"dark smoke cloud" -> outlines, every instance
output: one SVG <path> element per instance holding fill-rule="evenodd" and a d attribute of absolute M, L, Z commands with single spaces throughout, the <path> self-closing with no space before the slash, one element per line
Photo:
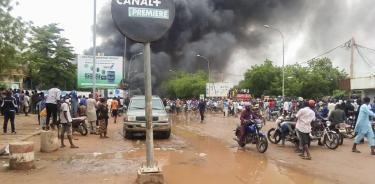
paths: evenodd
<path fill-rule="evenodd" d="M 152 44 L 153 81 L 155 88 L 168 74 L 170 69 L 188 71 L 207 70 L 207 63 L 195 55 L 200 54 L 210 59 L 212 72 L 232 72 L 240 73 L 245 71 L 251 65 L 261 63 L 266 57 L 280 64 L 280 44 L 280 39 L 279 35 L 263 28 L 263 24 L 270 24 L 280 29 L 285 33 L 287 54 L 286 63 L 290 64 L 308 59 L 327 49 L 331 48 L 337 44 L 350 38 L 352 34 L 367 35 L 370 30 L 374 31 L 375 14 L 373 10 L 375 3 L 371 0 L 360 1 L 356 0 L 280 0 L 175 0 L 176 6 L 176 17 L 171 29 L 162 39 Z M 100 12 L 98 24 L 98 34 L 103 41 L 97 50 L 107 55 L 123 55 L 124 39 L 114 26 L 111 16 L 110 5 L 108 4 Z M 133 62 L 132 71 L 138 71 L 131 80 L 139 87 L 143 86 L 143 70 L 142 57 L 137 57 Z M 128 59 L 142 50 L 142 46 L 131 41 L 128 44 Z M 232 56 L 236 56 L 234 62 Z M 299 40 L 300 45 L 296 44 Z"/>

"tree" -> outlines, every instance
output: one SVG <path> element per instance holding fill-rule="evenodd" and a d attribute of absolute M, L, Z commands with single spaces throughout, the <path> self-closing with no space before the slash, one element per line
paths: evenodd
<path fill-rule="evenodd" d="M 11 0 L 1 0 L 0 3 L 0 67 L 0 75 L 10 69 L 17 67 L 22 60 L 21 52 L 26 46 L 24 41 L 26 34 L 28 30 L 26 25 L 21 18 L 16 18 L 10 15 L 12 8 L 10 5 Z"/>
<path fill-rule="evenodd" d="M 198 98 L 200 94 L 205 94 L 206 84 L 208 81 L 208 77 L 206 73 L 201 71 L 195 73 L 175 72 L 170 76 L 168 80 L 164 81 L 161 86 L 161 94 L 168 97 L 173 98 L 194 98 L 192 97 Z"/>
<path fill-rule="evenodd" d="M 254 95 L 258 97 L 262 95 L 277 95 L 281 94 L 281 89 L 282 91 L 281 84 L 281 76 L 282 72 L 281 68 L 273 65 L 272 61 L 268 60 L 267 60 L 261 65 L 256 65 L 251 67 L 245 74 L 245 78 L 244 80 L 240 82 L 239 87 L 245 89 L 250 89 L 250 92 Z"/>
<path fill-rule="evenodd" d="M 336 89 L 338 89 L 338 81 L 346 78 L 347 74 L 343 71 L 333 67 L 331 60 L 327 58 L 323 58 L 310 61 L 307 67 L 304 67 L 298 64 L 285 66 L 285 95 L 291 97 L 295 97 L 299 96 L 309 98 L 317 98 L 325 96 L 331 96 Z M 273 65 L 271 61 L 267 60 L 261 65 L 256 65 L 254 66 L 246 72 L 244 80 L 240 82 L 239 88 L 250 89 L 251 93 L 258 97 L 265 95 L 277 96 L 282 94 L 282 68 Z"/>
<path fill-rule="evenodd" d="M 68 40 L 60 35 L 63 30 L 57 27 L 57 24 L 50 24 L 45 26 L 39 27 L 32 27 L 32 35 L 29 41 L 30 45 L 30 49 L 27 54 L 30 62 L 30 73 L 32 84 L 37 87 L 46 89 L 52 87 L 53 83 L 57 82 L 61 88 L 69 90 L 76 88 L 76 77 L 77 67 L 70 62 L 75 58 L 75 56 Z"/>
<path fill-rule="evenodd" d="M 333 95 L 334 90 L 338 89 L 338 85 L 339 81 L 346 78 L 347 74 L 342 70 L 340 71 L 337 67 L 333 67 L 332 61 L 328 58 L 324 58 L 318 59 L 313 60 L 308 63 L 308 71 L 307 78 L 305 78 L 305 83 L 303 87 L 302 93 L 307 97 L 313 97 L 317 98 L 325 96 L 329 96 Z"/>

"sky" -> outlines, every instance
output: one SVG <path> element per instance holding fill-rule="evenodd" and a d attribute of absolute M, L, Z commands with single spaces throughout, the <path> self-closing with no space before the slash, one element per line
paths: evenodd
<path fill-rule="evenodd" d="M 247 26 L 248 35 L 258 35 L 262 38 L 261 43 L 258 43 L 256 47 L 249 48 L 245 47 L 238 47 L 231 53 L 227 63 L 225 72 L 230 73 L 227 77 L 230 81 L 237 82 L 242 78 L 241 76 L 251 65 L 259 64 L 267 58 L 273 61 L 278 65 L 282 65 L 282 44 L 280 35 L 276 32 L 263 27 L 264 24 L 269 24 L 283 32 L 285 37 L 285 64 L 293 64 L 297 62 L 303 62 L 308 60 L 355 37 L 358 43 L 371 48 L 375 48 L 375 40 L 373 36 L 375 29 L 373 25 L 375 21 L 374 0 L 316 0 L 312 1 L 306 0 L 300 0 L 298 5 L 291 4 L 286 7 L 281 6 L 275 9 L 271 12 L 263 12 L 267 18 L 265 22 L 260 22 L 261 18 L 256 19 L 255 23 Z M 93 0 L 18 0 L 19 4 L 13 11 L 13 15 L 20 16 L 27 21 L 33 21 L 35 25 L 41 26 L 51 23 L 58 23 L 60 27 L 64 29 L 63 36 L 69 39 L 77 54 L 81 54 L 92 46 L 93 4 Z M 326 56 L 333 58 L 334 65 L 346 70 L 349 74 L 350 53 L 348 49 L 341 48 Z M 358 54 L 356 57 L 356 66 L 360 67 L 356 70 L 360 72 L 373 74 L 375 70 L 375 52 L 362 51 L 371 60 L 369 65 L 363 61 Z M 110 12 L 100 10 L 111 0 L 97 0 L 98 21 L 101 16 L 106 17 L 111 17 Z M 188 1 L 192 7 L 201 6 L 207 6 L 209 11 L 211 9 L 216 17 L 215 13 L 206 1 L 214 1 L 218 2 L 220 0 L 190 0 Z M 225 35 L 217 35 L 209 33 L 205 38 L 210 41 L 210 36 L 221 36 L 223 40 L 227 40 L 232 41 Z M 196 46 L 205 45 L 205 40 L 198 42 L 187 43 L 186 45 Z M 96 43 L 99 45 L 106 39 L 99 36 Z M 176 0 L 182 2 L 186 0 Z M 105 28 L 104 35 L 107 34 Z M 272 0 L 264 0 L 267 1 L 272 2 Z M 292 0 L 287 1 L 296 2 Z M 107 33 L 110 35 L 114 33 Z"/>
<path fill-rule="evenodd" d="M 70 40 L 70 42 L 74 48 L 74 51 L 78 54 L 82 54 L 84 50 L 90 48 L 93 44 L 93 37 L 92 30 L 93 20 L 94 0 L 18 0 L 19 5 L 14 7 L 12 14 L 15 16 L 20 16 L 26 21 L 32 21 L 35 25 L 40 26 L 46 25 L 52 23 L 58 23 L 60 28 L 64 29 L 62 35 Z M 108 2 L 110 0 L 97 0 L 97 11 L 98 13 L 104 3 Z M 100 38 L 98 41 L 100 45 Z"/>

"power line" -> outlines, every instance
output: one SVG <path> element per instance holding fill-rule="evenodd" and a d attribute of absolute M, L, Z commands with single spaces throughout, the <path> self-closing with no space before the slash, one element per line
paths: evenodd
<path fill-rule="evenodd" d="M 363 61 L 367 63 L 370 67 L 375 67 L 375 66 L 370 63 L 368 58 L 364 56 L 357 46 L 355 47 L 359 55 Z"/>
<path fill-rule="evenodd" d="M 361 48 L 362 48 L 375 52 L 375 49 L 370 48 L 357 44 L 355 45 L 357 46 Z"/>
<path fill-rule="evenodd" d="M 315 59 L 320 58 L 320 57 L 328 54 L 334 51 L 339 48 L 346 47 L 348 47 L 348 44 L 349 46 L 351 41 L 349 41 L 351 40 L 347 41 L 342 44 L 338 45 L 338 46 L 323 53 L 304 62 L 300 62 L 298 63 L 297 61 L 297 64 L 304 64 L 309 62 Z"/>

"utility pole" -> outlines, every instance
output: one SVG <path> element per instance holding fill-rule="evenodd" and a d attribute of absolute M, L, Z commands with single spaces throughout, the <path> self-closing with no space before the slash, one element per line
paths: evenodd
<path fill-rule="evenodd" d="M 280 30 L 269 25 L 264 25 L 265 28 L 272 29 L 280 33 L 282 40 L 282 51 L 283 55 L 282 72 L 282 97 L 284 101 L 285 99 L 285 40 L 284 35 Z"/>
<path fill-rule="evenodd" d="M 350 78 L 353 79 L 354 77 L 354 50 L 356 46 L 355 40 L 354 37 L 351 39 L 351 56 L 350 71 Z"/>

